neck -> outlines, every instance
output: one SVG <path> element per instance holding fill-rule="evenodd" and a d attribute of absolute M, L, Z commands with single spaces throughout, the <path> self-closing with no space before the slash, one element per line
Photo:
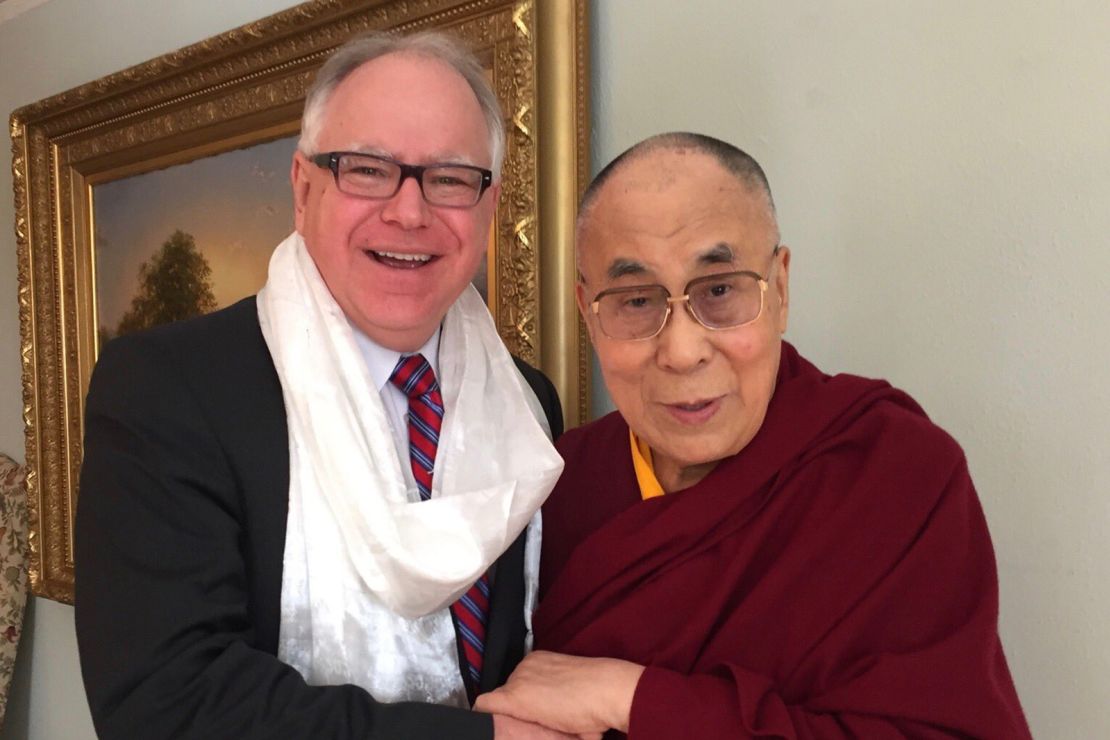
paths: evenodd
<path fill-rule="evenodd" d="M 686 466 L 682 466 L 668 459 L 658 455 L 653 451 L 653 459 L 655 475 L 665 493 L 673 493 L 694 486 L 702 480 L 717 466 L 720 461 L 713 461 Z"/>
<path fill-rule="evenodd" d="M 411 331 L 394 331 L 374 326 L 363 326 L 349 319 L 350 323 L 367 338 L 382 348 L 405 354 L 417 352 L 431 339 L 440 328 L 440 323 L 434 324 L 429 331 L 427 327 Z"/>

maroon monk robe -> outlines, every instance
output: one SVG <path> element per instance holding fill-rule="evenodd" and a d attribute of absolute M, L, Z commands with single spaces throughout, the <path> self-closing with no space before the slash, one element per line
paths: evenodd
<path fill-rule="evenodd" d="M 536 648 L 584 656 L 616 657 L 647 665 L 633 698 L 629 735 L 633 740 L 771 737 L 796 738 L 1026 738 L 1030 736 L 997 635 L 998 596 L 995 563 L 986 524 L 959 445 L 927 418 L 911 398 L 883 382 L 849 376 L 826 377 L 784 342 L 777 387 L 761 429 L 749 445 L 688 490 L 642 501 L 631 462 L 628 427 L 617 413 L 563 435 L 558 446 L 568 465 L 545 507 L 540 607 L 534 618 Z"/>

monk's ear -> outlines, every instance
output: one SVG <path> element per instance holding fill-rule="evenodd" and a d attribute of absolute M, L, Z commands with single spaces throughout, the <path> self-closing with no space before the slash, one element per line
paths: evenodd
<path fill-rule="evenodd" d="M 578 309 L 592 341 L 593 341 L 593 323 L 590 319 L 590 313 L 586 297 L 586 289 L 581 280 L 577 280 L 575 284 L 575 296 Z"/>
<path fill-rule="evenodd" d="M 784 334 L 787 328 L 789 308 L 789 272 L 791 260 L 791 253 L 789 248 L 781 245 L 775 259 L 777 263 L 774 269 L 769 290 L 774 296 L 771 302 L 776 328 L 780 334 Z"/>
<path fill-rule="evenodd" d="M 293 192 L 295 225 L 296 230 L 300 233 L 305 233 L 303 228 L 306 209 L 311 187 L 311 181 L 309 177 L 309 168 L 313 166 L 307 159 L 303 153 L 298 150 L 293 155 L 290 174 Z"/>

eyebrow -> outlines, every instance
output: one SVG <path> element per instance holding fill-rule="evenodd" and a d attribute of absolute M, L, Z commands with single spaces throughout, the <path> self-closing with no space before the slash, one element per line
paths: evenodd
<path fill-rule="evenodd" d="M 435 164 L 456 165 L 463 165 L 473 167 L 483 167 L 483 165 L 478 164 L 469 157 L 455 154 L 443 154 L 431 158 L 431 162 Z"/>
<path fill-rule="evenodd" d="M 393 160 L 394 158 L 391 153 L 381 148 L 363 145 L 354 144 L 345 148 L 334 150 L 336 151 L 380 158 L 382 159 Z"/>
<path fill-rule="evenodd" d="M 647 272 L 647 268 L 641 263 L 637 261 L 625 258 L 616 258 L 610 265 L 607 271 L 607 276 L 610 281 L 614 281 L 625 276 L 643 274 Z"/>
<path fill-rule="evenodd" d="M 607 271 L 607 277 L 611 282 L 627 276 L 645 274 L 649 272 L 646 266 L 640 262 L 631 259 L 617 257 L 610 265 Z M 732 264 L 735 260 L 734 252 L 731 246 L 722 241 L 704 252 L 697 256 L 697 264 L 704 265 Z"/>
<path fill-rule="evenodd" d="M 703 265 L 730 264 L 735 261 L 735 257 L 733 249 L 727 243 L 721 242 L 699 255 L 697 259 L 698 264 Z"/>
<path fill-rule="evenodd" d="M 475 163 L 468 157 L 460 155 L 443 153 L 434 155 L 426 160 L 427 165 L 464 165 L 474 167 L 483 167 Z M 356 145 L 342 151 L 347 151 L 387 159 L 391 161 L 401 161 L 390 151 L 376 147 Z"/>

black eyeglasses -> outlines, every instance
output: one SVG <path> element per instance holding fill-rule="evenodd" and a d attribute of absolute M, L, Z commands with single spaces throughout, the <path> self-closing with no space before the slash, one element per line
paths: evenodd
<path fill-rule="evenodd" d="M 431 205 L 453 208 L 467 208 L 475 206 L 492 183 L 492 171 L 475 166 L 455 164 L 412 165 L 377 156 L 355 152 L 325 152 L 307 157 L 311 162 L 324 169 L 330 169 L 340 192 L 355 196 L 374 199 L 389 199 L 397 193 L 405 179 L 412 177 L 419 183 L 424 200 Z"/>
<path fill-rule="evenodd" d="M 755 322 L 763 311 L 770 270 L 767 278 L 751 271 L 737 271 L 704 276 L 691 281 L 685 286 L 684 295 L 673 297 L 665 287 L 657 284 L 613 288 L 597 293 L 590 307 L 596 316 L 603 333 L 614 340 L 641 340 L 653 338 L 663 330 L 675 304 L 684 303 L 690 316 L 707 329 L 716 330 L 738 328 Z M 780 248 L 776 246 L 772 253 L 772 260 Z"/>

